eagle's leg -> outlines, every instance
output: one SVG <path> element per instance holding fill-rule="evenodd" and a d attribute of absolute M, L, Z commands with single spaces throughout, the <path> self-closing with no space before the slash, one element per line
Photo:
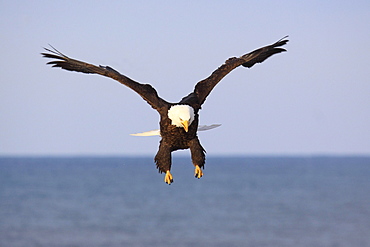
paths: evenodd
<path fill-rule="evenodd" d="M 195 167 L 195 175 L 194 173 L 195 177 L 196 178 L 200 179 L 203 175 L 203 173 L 201 169 L 197 164 Z"/>
<path fill-rule="evenodd" d="M 165 173 L 164 181 L 168 184 L 170 185 L 173 181 L 173 177 L 171 173 L 170 174 L 171 164 L 171 148 L 163 142 L 161 140 L 160 144 L 159 149 L 155 157 L 155 161 L 157 168 L 158 169 L 160 173 Z"/>
<path fill-rule="evenodd" d="M 170 170 L 168 170 L 167 169 L 166 174 L 164 178 L 164 181 L 168 184 L 170 185 L 173 181 L 173 177 L 171 173 L 170 174 Z"/>
<path fill-rule="evenodd" d="M 201 145 L 198 138 L 196 137 L 190 141 L 190 147 L 192 162 L 195 167 L 195 173 L 194 171 L 195 178 L 201 178 L 203 175 L 202 167 L 204 170 L 205 158 L 205 151 L 203 147 Z"/>

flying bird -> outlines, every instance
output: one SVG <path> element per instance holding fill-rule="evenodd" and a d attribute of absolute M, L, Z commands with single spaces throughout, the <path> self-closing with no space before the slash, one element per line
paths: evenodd
<path fill-rule="evenodd" d="M 173 177 L 170 171 L 172 163 L 171 152 L 181 149 L 190 149 L 192 162 L 195 168 L 194 176 L 198 179 L 202 177 L 205 163 L 205 151 L 200 142 L 197 135 L 199 120 L 199 111 L 208 96 L 216 85 L 229 73 L 234 69 L 240 66 L 250 68 L 257 63 L 261 63 L 272 55 L 287 51 L 282 46 L 288 42 L 287 36 L 272 44 L 260 48 L 239 57 L 232 57 L 228 59 L 208 77 L 200 81 L 195 85 L 194 90 L 184 97 L 177 103 L 171 103 L 159 97 L 156 91 L 151 85 L 139 83 L 120 73 L 114 69 L 108 66 L 97 66 L 68 57 L 51 46 L 51 49 L 44 48 L 47 52 L 41 53 L 45 58 L 56 59 L 46 63 L 55 67 L 59 67 L 66 70 L 80 72 L 90 74 L 97 74 L 111 78 L 130 88 L 140 95 L 151 107 L 158 111 L 160 118 L 160 126 L 159 133 L 161 137 L 158 151 L 154 159 L 157 168 L 160 173 L 165 173 L 164 180 L 167 184 L 173 183 Z"/>

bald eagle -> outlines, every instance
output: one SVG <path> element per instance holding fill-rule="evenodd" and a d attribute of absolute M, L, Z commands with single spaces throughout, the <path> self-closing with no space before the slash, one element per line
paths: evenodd
<path fill-rule="evenodd" d="M 161 138 L 158 151 L 154 159 L 157 167 L 160 173 L 165 173 L 164 181 L 168 184 L 173 183 L 173 177 L 170 172 L 172 163 L 171 152 L 181 149 L 190 149 L 192 162 L 195 168 L 195 177 L 199 179 L 203 176 L 203 171 L 205 163 L 205 151 L 200 142 L 197 135 L 199 119 L 199 110 L 212 90 L 222 78 L 234 69 L 240 66 L 251 68 L 254 64 L 263 62 L 272 55 L 286 51 L 282 46 L 288 43 L 287 36 L 272 44 L 261 48 L 260 48 L 239 57 L 233 57 L 228 59 L 207 78 L 197 83 L 193 91 L 182 99 L 177 103 L 171 103 L 159 97 L 155 89 L 150 84 L 142 84 L 131 79 L 108 66 L 97 66 L 70 58 L 51 46 L 51 49 L 44 48 L 48 53 L 41 53 L 45 58 L 56 59 L 46 63 L 52 65 L 52 67 L 59 67 L 66 70 L 92 74 L 97 74 L 111 78 L 130 88 L 140 95 L 151 107 L 158 111 L 160 118 L 160 134 Z"/>

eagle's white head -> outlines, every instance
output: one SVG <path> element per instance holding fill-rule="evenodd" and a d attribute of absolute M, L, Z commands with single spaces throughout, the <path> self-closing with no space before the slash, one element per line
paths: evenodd
<path fill-rule="evenodd" d="M 188 105 L 173 105 L 168 111 L 168 117 L 170 118 L 172 122 L 171 124 L 176 126 L 179 127 L 183 127 L 186 132 L 188 132 L 188 127 L 190 126 L 194 119 L 194 109 Z"/>

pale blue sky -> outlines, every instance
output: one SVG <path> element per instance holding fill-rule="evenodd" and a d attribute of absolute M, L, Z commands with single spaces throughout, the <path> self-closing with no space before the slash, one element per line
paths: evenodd
<path fill-rule="evenodd" d="M 229 57 L 241 55 L 289 35 L 288 52 L 277 55 L 251 69 L 238 68 L 221 81 L 208 98 L 201 113 L 201 124 L 222 123 L 220 128 L 199 134 L 201 142 L 209 155 L 232 154 L 260 155 L 331 154 L 338 155 L 370 154 L 370 71 L 369 67 L 370 47 L 370 1 L 220 1 L 0 1 L 0 53 L 0 155 L 87 155 L 91 154 L 106 155 L 153 155 L 157 152 L 159 137 L 134 137 L 129 134 L 158 128 L 158 114 L 134 92 L 110 79 L 95 75 L 87 75 L 50 68 L 39 54 L 50 43 L 68 56 L 95 64 L 108 65 L 137 81 L 152 84 L 164 99 L 176 102 L 192 90 L 196 82 L 208 76 Z"/>

